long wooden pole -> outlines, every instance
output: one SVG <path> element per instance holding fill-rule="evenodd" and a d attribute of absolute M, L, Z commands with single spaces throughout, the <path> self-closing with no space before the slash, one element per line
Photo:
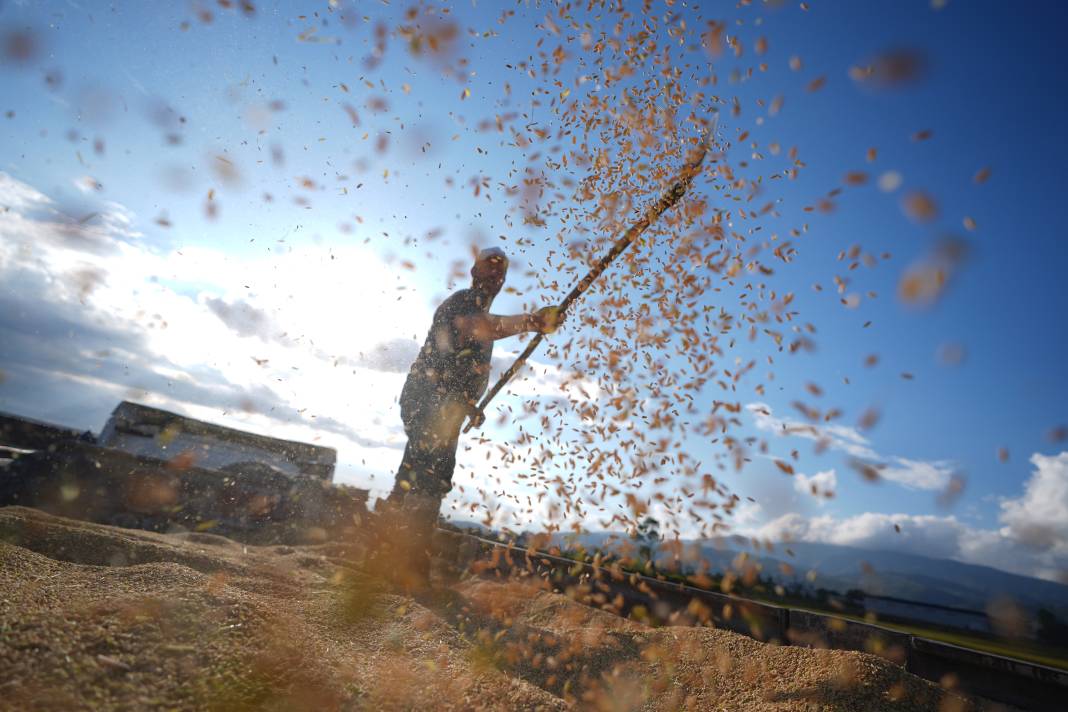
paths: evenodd
<path fill-rule="evenodd" d="M 694 158 L 685 166 L 677 179 L 650 209 L 615 242 L 611 248 L 573 288 L 560 303 L 557 308 L 562 318 L 574 301 L 578 299 L 615 259 L 623 252 L 652 224 L 664 213 L 676 204 L 683 196 L 700 170 L 708 149 L 708 142 L 701 143 Z M 531 340 L 523 351 L 479 402 L 477 412 L 481 415 L 489 403 L 518 371 L 542 342 L 544 335 L 540 333 Z M 473 427 L 470 419 L 462 432 L 468 432 Z"/>

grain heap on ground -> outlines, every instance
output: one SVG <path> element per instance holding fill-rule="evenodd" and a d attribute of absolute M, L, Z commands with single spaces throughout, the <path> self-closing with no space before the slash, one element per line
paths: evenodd
<path fill-rule="evenodd" d="M 650 628 L 600 612 L 524 583 L 466 579 L 416 600 L 399 594 L 345 561 L 336 547 L 253 547 L 209 534 L 155 534 L 57 518 L 28 508 L 0 508 L 0 703 L 2 709 L 72 710 L 77 709 L 278 709 L 551 709 L 870 710 L 970 710 L 963 700 L 877 657 L 860 653 L 771 646 L 721 629 Z"/>

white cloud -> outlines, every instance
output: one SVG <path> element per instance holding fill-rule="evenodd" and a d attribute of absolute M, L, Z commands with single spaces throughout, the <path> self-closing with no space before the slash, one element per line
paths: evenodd
<path fill-rule="evenodd" d="M 947 558 L 969 563 L 985 565 L 1020 574 L 1062 581 L 1068 568 L 1068 451 L 1054 456 L 1035 454 L 1030 458 L 1034 468 L 1024 487 L 1023 495 L 1002 501 L 998 529 L 987 529 L 969 526 L 952 515 L 941 516 L 867 512 L 843 518 L 826 515 L 806 518 L 797 513 L 787 513 L 748 533 L 759 538 L 782 542 L 789 541 L 819 542 L 873 549 L 905 551 L 934 558 Z"/>
<path fill-rule="evenodd" d="M 771 407 L 765 403 L 755 402 L 746 405 L 758 429 L 780 436 L 794 436 L 813 440 L 833 449 L 843 451 L 855 457 L 866 459 L 875 459 L 879 456 L 870 446 L 869 440 L 854 428 L 837 424 L 825 425 L 817 425 L 796 420 L 782 418 L 775 416 Z"/>
<path fill-rule="evenodd" d="M 837 478 L 835 469 L 818 472 L 810 477 L 802 473 L 797 473 L 793 479 L 794 489 L 801 494 L 811 496 L 817 499 L 818 503 L 822 505 L 835 494 L 837 487 Z"/>
<path fill-rule="evenodd" d="M 747 499 L 740 502 L 734 509 L 732 519 L 733 523 L 741 529 L 756 523 L 761 517 L 763 510 L 759 502 L 751 501 Z"/>
<path fill-rule="evenodd" d="M 1001 503 L 1000 521 L 1004 526 L 1003 533 L 1039 552 L 1054 552 L 1068 556 L 1068 452 L 1063 452 L 1058 455 L 1047 456 L 1036 453 L 1029 459 L 1035 469 L 1025 485 L 1023 496 L 1006 500 Z"/>
<path fill-rule="evenodd" d="M 946 460 L 916 460 L 895 455 L 883 456 L 873 448 L 869 439 L 853 427 L 838 424 L 820 425 L 775 416 L 769 404 L 756 402 L 746 406 L 759 430 L 772 433 L 779 437 L 794 436 L 812 440 L 832 450 L 843 452 L 857 459 L 873 465 L 882 479 L 894 482 L 907 488 L 937 491 L 946 489 L 956 469 L 953 462 Z"/>
<path fill-rule="evenodd" d="M 31 186 L 16 179 L 0 170 L 0 205 L 4 209 L 3 212 L 13 211 L 21 213 L 27 210 L 51 205 L 53 201 L 45 195 Z"/>
<path fill-rule="evenodd" d="M 933 490 L 938 491 L 946 489 L 956 469 L 951 462 L 942 460 L 930 461 L 920 461 L 896 456 L 888 459 L 894 464 L 879 469 L 879 473 L 882 479 L 893 481 L 906 487 L 912 489 Z"/>

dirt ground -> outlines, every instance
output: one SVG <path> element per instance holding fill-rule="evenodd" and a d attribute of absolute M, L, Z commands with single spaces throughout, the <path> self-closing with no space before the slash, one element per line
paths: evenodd
<path fill-rule="evenodd" d="M 592 609 L 527 583 L 465 578 L 413 600 L 347 562 L 338 546 L 252 547 L 210 534 L 155 534 L 54 517 L 29 508 L 0 508 L 0 709 L 21 710 L 425 710 L 548 710 L 569 708 L 615 710 L 965 710 L 977 707 L 877 657 L 859 653 L 767 645 L 727 631 L 702 628 L 650 628 Z"/>

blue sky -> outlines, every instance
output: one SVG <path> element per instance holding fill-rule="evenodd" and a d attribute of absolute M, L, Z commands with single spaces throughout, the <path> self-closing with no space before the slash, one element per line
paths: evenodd
<path fill-rule="evenodd" d="M 495 311 L 516 311 L 550 300 L 524 272 L 544 270 L 558 230 L 571 240 L 578 225 L 549 213 L 545 227 L 529 225 L 501 186 L 518 183 L 514 170 L 535 164 L 553 180 L 584 177 L 579 168 L 546 169 L 538 147 L 518 148 L 511 136 L 563 125 L 549 102 L 615 95 L 556 8 L 502 5 L 462 3 L 418 21 L 452 50 L 416 53 L 401 31 L 407 6 L 259 2 L 253 18 L 212 5 L 208 24 L 188 5 L 5 2 L 0 8 L 0 34 L 30 33 L 37 49 L 26 59 L 8 56 L 0 67 L 0 155 L 7 223 L 2 226 L 5 312 L 0 328 L 0 408 L 97 430 L 118 398 L 130 397 L 279 435 L 320 439 L 339 448 L 344 480 L 387 489 L 403 443 L 394 403 L 414 340 L 421 341 L 435 303 L 463 281 L 471 245 L 501 245 L 515 256 L 510 282 L 524 294 L 500 296 Z M 1068 567 L 1068 458 L 1047 433 L 1067 421 L 1066 251 L 1056 227 L 1066 146 L 1055 130 L 1063 113 L 1054 30 L 1066 17 L 1058 2 L 1017 9 L 1002 4 L 953 0 L 940 9 L 918 0 L 898 3 L 703 4 L 698 8 L 653 4 L 662 43 L 672 13 L 696 27 L 720 19 L 745 50 L 740 58 L 677 49 L 688 93 L 713 71 L 724 102 L 719 139 L 736 174 L 752 179 L 786 169 L 791 145 L 805 164 L 797 180 L 764 180 L 759 198 L 779 201 L 753 241 L 807 224 L 796 258 L 762 279 L 749 275 L 702 297 L 704 305 L 742 315 L 737 299 L 748 281 L 795 296 L 791 308 L 816 328 L 814 353 L 780 354 L 763 337 L 749 345 L 742 332 L 716 368 L 759 362 L 731 395 L 709 384 L 694 401 L 700 414 L 725 397 L 745 405 L 734 435 L 766 440 L 768 458 L 753 444 L 745 470 L 714 473 L 742 502 L 735 515 L 736 531 L 926 551 L 1053 578 Z M 525 497 L 553 500 L 552 488 L 519 477 L 530 457 L 502 458 L 495 445 L 467 441 L 453 505 L 521 509 Z M 902 274 L 952 236 L 968 253 L 935 305 L 916 309 L 896 297 Z M 829 448 L 816 454 L 812 439 L 776 435 L 797 402 L 845 411 Z M 898 48 L 923 59 L 919 80 L 884 89 L 851 78 L 850 70 Z M 567 378 L 545 351 L 532 378 L 503 401 L 540 398 Z M 904 194 L 926 190 L 937 202 L 939 217 L 919 225 L 901 209 Z M 710 468 L 726 451 L 692 431 L 672 439 Z M 851 456 L 886 465 L 899 478 L 868 485 L 847 464 Z M 853 245 L 883 261 L 850 271 L 836 256 Z M 966 476 L 965 491 L 951 508 L 937 502 L 952 472 Z M 543 74 L 539 54 L 561 45 L 569 55 L 557 74 Z M 627 483 L 636 492 L 677 494 L 688 483 L 669 477 L 665 484 Z M 613 20 L 594 12 L 575 17 L 576 27 L 611 33 Z M 715 209 L 722 181 L 705 174 L 694 187 Z M 809 496 L 799 484 L 815 477 L 837 493 L 831 502 Z M 509 423 L 486 430 L 493 443 L 514 443 L 516 428 Z M 590 373 L 583 384 L 595 401 L 604 395 L 604 373 Z M 882 417 L 869 432 L 855 428 L 861 413 L 874 406 Z M 962 364 L 947 366 L 937 355 L 949 345 L 966 353 Z M 804 211 L 838 187 L 832 213 Z M 584 429 L 573 412 L 587 397 L 573 390 L 568 428 Z M 649 296 L 636 282 L 623 281 L 633 306 Z M 899 174 L 901 186 L 888 193 L 876 185 L 889 172 Z M 573 319 L 557 341 L 591 334 Z M 686 360 L 664 352 L 667 369 L 686 375 Z M 841 187 L 849 171 L 867 172 L 867 185 Z M 581 437 L 555 434 L 552 446 L 567 452 Z M 797 449 L 793 479 L 774 465 Z M 378 23 L 384 28 L 385 52 L 372 63 Z M 670 234 L 654 248 L 662 259 L 675 254 Z M 851 279 L 843 295 L 834 291 L 834 275 Z M 501 361 L 522 344 L 499 344 Z M 982 167 L 991 169 L 986 183 L 972 181 Z M 563 207 L 575 192 L 559 183 Z M 525 431 L 548 440 L 529 419 Z M 683 535 L 698 530 L 680 516 Z M 487 179 L 476 197 L 471 178 Z M 839 300 L 858 294 L 856 309 Z"/>

